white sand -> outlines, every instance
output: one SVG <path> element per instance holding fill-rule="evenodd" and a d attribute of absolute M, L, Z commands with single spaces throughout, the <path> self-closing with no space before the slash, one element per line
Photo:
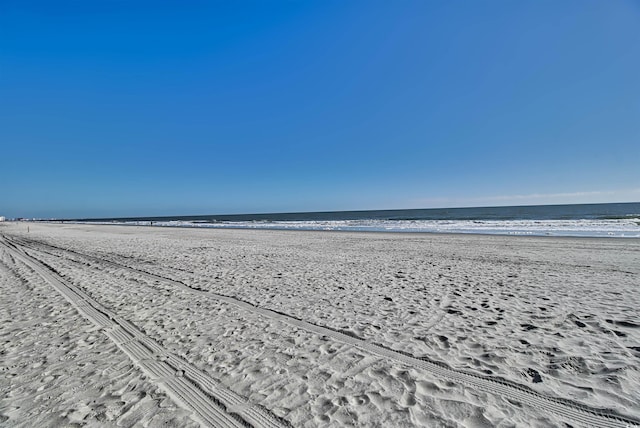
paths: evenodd
<path fill-rule="evenodd" d="M 0 424 L 10 426 L 56 426 L 74 423 L 153 426 L 194 424 L 213 425 L 208 416 L 259 426 L 323 426 L 327 425 L 402 426 L 630 426 L 640 421 L 640 240 L 499 237 L 495 236 L 388 234 L 175 229 L 113 226 L 31 224 L 0 225 L 5 241 L 0 247 L 1 327 Z"/>

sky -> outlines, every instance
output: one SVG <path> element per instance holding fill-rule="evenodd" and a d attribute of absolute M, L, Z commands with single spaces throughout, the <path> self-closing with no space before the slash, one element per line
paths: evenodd
<path fill-rule="evenodd" d="M 0 215 L 12 217 L 68 218 L 380 209 L 640 201 L 640 2 L 619 0 L 454 1 L 187 1 L 0 1 Z"/>

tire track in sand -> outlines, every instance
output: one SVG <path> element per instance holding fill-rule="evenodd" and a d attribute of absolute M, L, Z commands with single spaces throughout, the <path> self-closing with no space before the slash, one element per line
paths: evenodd
<path fill-rule="evenodd" d="M 569 399 L 542 394 L 524 385 L 498 377 L 483 376 L 452 368 L 442 362 L 423 357 L 417 357 L 382 345 L 369 342 L 354 335 L 324 326 L 311 323 L 279 311 L 263 308 L 237 298 L 190 286 L 182 282 L 105 259 L 58 247 L 46 243 L 38 242 L 36 243 L 53 249 L 140 274 L 178 287 L 185 290 L 208 296 L 269 318 L 281 321 L 307 331 L 326 336 L 338 341 L 366 351 L 374 355 L 396 361 L 408 366 L 424 370 L 442 378 L 466 385 L 476 390 L 503 397 L 512 402 L 519 402 L 531 407 L 553 414 L 570 423 L 583 426 L 607 428 L 640 426 L 640 420 L 608 409 L 595 408 Z M 21 240 L 20 244 L 37 251 L 41 251 L 57 257 L 61 256 L 33 247 L 34 242 Z"/>
<path fill-rule="evenodd" d="M 8 252 L 28 266 L 41 276 L 83 315 L 97 326 L 145 373 L 171 397 L 185 408 L 193 412 L 196 420 L 204 426 L 227 428 L 253 426 L 261 428 L 273 428 L 289 426 L 287 422 L 275 416 L 265 409 L 251 404 L 244 398 L 231 391 L 185 360 L 172 353 L 147 336 L 134 325 L 103 306 L 79 288 L 61 278 L 52 268 L 21 250 L 20 245 L 5 239 L 0 239 L 0 243 Z"/>

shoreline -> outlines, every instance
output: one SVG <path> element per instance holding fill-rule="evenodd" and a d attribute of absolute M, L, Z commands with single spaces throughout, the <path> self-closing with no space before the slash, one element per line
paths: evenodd
<path fill-rule="evenodd" d="M 560 235 L 525 233 L 494 233 L 472 232 L 448 232 L 381 230 L 352 230 L 324 229 L 287 228 L 234 227 L 223 226 L 219 227 L 195 226 L 165 225 L 126 224 L 122 223 L 83 223 L 48 221 L 25 221 L 21 222 L 13 221 L 8 223 L 17 223 L 63 225 L 104 226 L 118 226 L 166 229 L 209 230 L 238 230 L 261 231 L 297 232 L 337 233 L 372 234 L 411 235 L 463 236 L 489 236 L 520 238 L 534 238 L 589 239 L 601 240 L 605 239 L 618 240 L 636 240 L 640 241 L 640 236 L 596 236 L 574 235 Z"/>

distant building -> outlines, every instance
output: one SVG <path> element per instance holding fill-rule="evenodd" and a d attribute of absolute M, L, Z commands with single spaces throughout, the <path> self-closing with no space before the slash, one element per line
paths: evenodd
<path fill-rule="evenodd" d="M 0 222 L 4 222 L 6 220 L 4 216 L 0 216 Z"/>

